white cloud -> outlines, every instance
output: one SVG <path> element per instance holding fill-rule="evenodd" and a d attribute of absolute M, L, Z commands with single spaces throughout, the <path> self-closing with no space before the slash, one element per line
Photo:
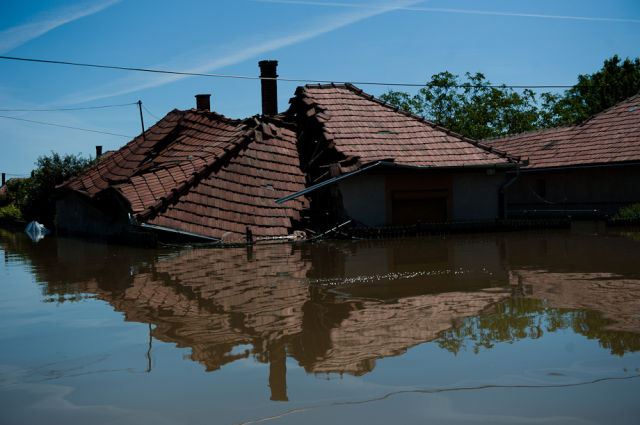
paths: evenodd
<path fill-rule="evenodd" d="M 320 20 L 300 31 L 287 35 L 256 43 L 248 43 L 233 50 L 233 52 L 216 58 L 211 58 L 211 52 L 213 48 L 200 48 L 197 54 L 193 53 L 183 54 L 179 61 L 175 60 L 160 67 L 164 69 L 170 69 L 195 73 L 210 73 L 218 69 L 254 58 L 269 52 L 303 42 L 361 21 L 365 19 L 420 3 L 420 1 L 398 0 L 389 2 L 375 4 L 365 9 L 352 10 L 348 13 L 334 15 Z M 70 104 L 93 101 L 113 96 L 126 94 L 144 89 L 156 87 L 186 78 L 187 76 L 162 74 L 156 75 L 145 74 L 126 77 L 115 81 L 98 89 L 89 92 L 79 93 L 61 101 L 62 104 Z M 185 57 L 191 57 L 193 65 L 186 70 L 178 64 L 182 64 Z"/>
<path fill-rule="evenodd" d="M 96 3 L 90 4 L 85 3 L 51 11 L 38 19 L 0 31 L 0 53 L 6 53 L 58 27 L 82 18 L 99 12 L 123 0 L 104 0 Z"/>

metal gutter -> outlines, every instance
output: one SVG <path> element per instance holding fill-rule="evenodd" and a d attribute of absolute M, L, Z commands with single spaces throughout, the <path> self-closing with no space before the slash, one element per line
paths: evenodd
<path fill-rule="evenodd" d="M 221 239 L 214 238 L 205 236 L 190 232 L 182 231 L 166 227 L 155 225 L 144 223 L 139 224 L 139 226 L 144 228 L 148 228 L 154 230 L 172 233 L 183 235 L 215 242 L 221 242 Z"/>
<path fill-rule="evenodd" d="M 322 182 L 315 185 L 309 187 L 301 191 L 294 193 L 282 198 L 276 200 L 275 203 L 280 204 L 286 202 L 290 200 L 306 194 L 315 190 L 334 183 L 365 171 L 384 163 L 381 160 L 372 164 L 370 164 L 359 169 L 339 176 Z"/>
<path fill-rule="evenodd" d="M 279 199 L 275 201 L 276 204 L 280 204 L 295 198 L 306 194 L 328 185 L 332 184 L 339 181 L 381 165 L 386 167 L 410 169 L 429 170 L 443 170 L 466 169 L 504 168 L 512 168 L 519 164 L 511 163 L 503 163 L 487 164 L 473 165 L 451 166 L 419 166 L 403 164 L 397 164 L 393 162 L 385 161 L 377 161 L 359 169 L 319 183 L 300 191 Z"/>

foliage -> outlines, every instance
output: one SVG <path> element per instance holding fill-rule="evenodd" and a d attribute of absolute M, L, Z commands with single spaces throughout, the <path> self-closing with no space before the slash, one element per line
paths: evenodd
<path fill-rule="evenodd" d="M 381 99 L 406 111 L 421 115 L 437 124 L 474 139 L 482 139 L 501 135 L 518 133 L 531 130 L 578 123 L 640 91 L 640 58 L 622 60 L 616 55 L 604 61 L 603 69 L 591 75 L 579 75 L 577 84 L 563 94 L 545 92 L 536 96 L 533 91 L 526 89 L 520 93 L 504 86 L 492 86 L 482 73 L 465 73 L 465 79 L 446 71 L 433 75 L 427 85 L 414 95 L 398 91 L 390 91 L 382 95 Z"/>
<path fill-rule="evenodd" d="M 8 193 L 13 199 L 23 218 L 28 221 L 37 220 L 49 228 L 53 227 L 55 212 L 55 187 L 72 177 L 77 175 L 93 163 L 93 161 L 76 155 L 67 155 L 63 157 L 54 152 L 49 156 L 40 156 L 36 162 L 37 168 L 31 172 L 31 176 L 26 179 L 8 182 Z"/>
<path fill-rule="evenodd" d="M 556 96 L 555 102 L 551 102 L 549 111 L 552 118 L 548 124 L 553 126 L 579 123 L 627 98 L 640 92 L 640 57 L 633 60 L 626 58 L 623 62 L 616 54 L 612 58 L 605 60 L 602 70 L 590 75 L 579 75 L 577 84 L 565 92 L 564 96 Z"/>
<path fill-rule="evenodd" d="M 542 300 L 527 298 L 514 298 L 497 305 L 495 312 L 465 319 L 457 326 L 443 333 L 436 341 L 440 347 L 455 354 L 470 347 L 476 355 L 482 348 L 491 349 L 496 343 L 512 343 L 524 339 L 539 339 L 546 333 L 553 333 L 563 329 L 569 329 L 590 339 L 598 340 L 601 347 L 609 350 L 613 354 L 621 356 L 628 352 L 640 351 L 640 335 L 627 332 L 608 330 L 607 326 L 613 322 L 605 318 L 599 312 L 586 310 L 574 310 L 546 307 Z"/>
<path fill-rule="evenodd" d="M 0 221 L 11 220 L 17 220 L 21 219 L 21 213 L 18 207 L 13 203 L 12 203 L 0 208 Z"/>
<path fill-rule="evenodd" d="M 515 133 L 532 130 L 539 127 L 539 114 L 534 93 L 530 89 L 519 93 L 505 87 L 488 87 L 492 84 L 480 73 L 465 73 L 466 81 L 461 82 L 458 76 L 445 71 L 432 76 L 428 84 L 413 96 L 403 92 L 391 91 L 382 95 L 381 99 L 402 109 L 423 116 L 439 125 L 474 139 L 482 139 L 509 133 Z"/>
<path fill-rule="evenodd" d="M 625 220 L 640 219 L 640 203 L 637 203 L 621 208 L 613 217 L 614 220 Z"/>

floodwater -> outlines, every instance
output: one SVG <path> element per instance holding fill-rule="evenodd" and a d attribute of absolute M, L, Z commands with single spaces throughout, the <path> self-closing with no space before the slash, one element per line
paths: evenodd
<path fill-rule="evenodd" d="M 631 231 L 604 232 L 586 225 L 584 229 L 367 241 L 330 241 L 316 244 L 274 245 L 224 249 L 134 249 L 48 237 L 36 244 L 22 234 L 0 231 L 0 423 L 4 424 L 324 424 L 328 423 L 547 424 L 639 424 L 640 416 L 640 233 Z"/>

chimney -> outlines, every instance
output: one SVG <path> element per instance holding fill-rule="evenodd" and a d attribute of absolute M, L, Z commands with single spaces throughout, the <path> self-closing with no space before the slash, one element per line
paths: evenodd
<path fill-rule="evenodd" d="M 262 115 L 276 115 L 278 107 L 277 100 L 277 80 L 274 79 L 278 77 L 276 73 L 278 62 L 275 60 L 264 60 L 259 62 L 261 73 L 260 77 L 261 79 L 262 105 Z"/>
<path fill-rule="evenodd" d="M 6 182 L 6 173 L 3 172 L 1 175 L 1 186 L 4 186 Z"/>
<path fill-rule="evenodd" d="M 195 94 L 196 100 L 196 109 L 199 110 L 204 110 L 209 111 L 210 109 L 210 94 L 197 94 L 196 96 Z"/>
<path fill-rule="evenodd" d="M 100 145 L 96 145 L 98 146 L 95 146 L 96 154 L 96 159 L 99 159 L 102 155 L 102 148 L 104 148 Z"/>

